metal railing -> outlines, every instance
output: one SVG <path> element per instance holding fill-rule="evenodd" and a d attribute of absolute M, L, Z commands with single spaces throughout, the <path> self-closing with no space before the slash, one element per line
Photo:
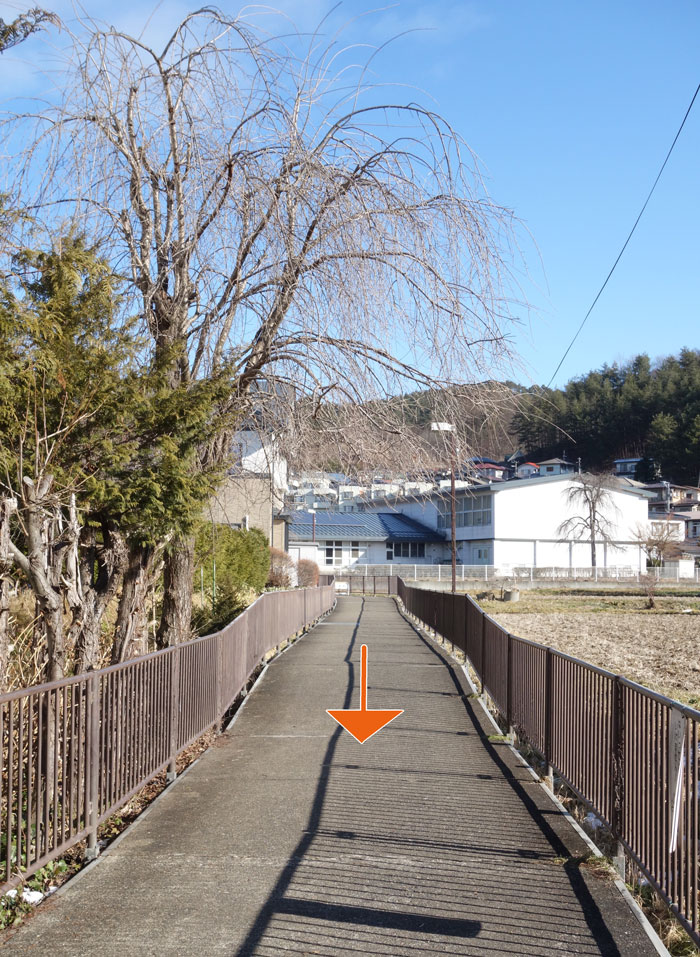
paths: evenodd
<path fill-rule="evenodd" d="M 398 591 L 398 576 L 380 575 L 336 575 L 334 578 L 337 592 L 348 594 L 383 595 L 396 595 Z"/>
<path fill-rule="evenodd" d="M 89 856 L 94 856 L 98 826 L 157 774 L 166 769 L 171 780 L 175 775 L 175 759 L 182 750 L 221 719 L 243 689 L 255 668 L 269 651 L 314 622 L 333 607 L 336 594 L 332 583 L 323 587 L 265 594 L 217 633 L 94 672 L 0 695 L 0 895 L 78 842 L 87 838 Z"/>
<path fill-rule="evenodd" d="M 469 596 L 410 587 L 400 580 L 397 592 L 407 612 L 464 652 L 496 709 L 518 737 L 527 741 L 609 828 L 636 867 L 667 902 L 696 943 L 700 943 L 700 847 L 699 843 L 700 759 L 700 713 L 622 677 L 542 645 L 512 635 L 482 611 Z"/>
<path fill-rule="evenodd" d="M 542 566 L 506 564 L 502 565 L 466 565 L 458 564 L 456 568 L 457 581 L 488 582 L 506 580 L 525 582 L 551 581 L 557 583 L 564 581 L 603 581 L 640 582 L 647 574 L 663 582 L 700 582 L 700 568 L 693 569 L 691 573 L 684 575 L 677 566 L 656 567 L 642 570 L 633 566 Z M 405 579 L 422 580 L 433 580 L 449 582 L 451 578 L 451 564 L 436 565 L 406 562 L 378 564 L 355 564 L 335 568 L 335 576 L 399 576 Z"/>

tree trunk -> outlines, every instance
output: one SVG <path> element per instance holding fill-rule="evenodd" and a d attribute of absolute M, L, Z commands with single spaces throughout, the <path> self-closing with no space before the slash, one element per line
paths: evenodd
<path fill-rule="evenodd" d="M 37 607 L 46 643 L 46 681 L 54 681 L 64 677 L 66 662 L 63 616 L 63 587 L 61 579 L 61 568 L 65 543 L 58 531 L 57 517 L 60 513 L 60 509 L 53 500 L 51 494 L 54 478 L 50 475 L 42 475 L 36 485 L 31 480 L 23 479 L 25 500 L 23 513 L 28 549 L 26 558 L 19 563 L 27 575 L 36 599 Z M 19 560 L 18 551 L 10 544 L 15 560 Z"/>
<path fill-rule="evenodd" d="M 57 681 L 64 677 L 66 664 L 63 619 L 63 605 L 62 596 L 50 590 L 37 598 L 43 624 L 47 651 L 46 676 L 47 681 Z"/>
<path fill-rule="evenodd" d="M 174 540 L 165 556 L 164 565 L 164 590 L 162 614 L 156 640 L 160 648 L 184 642 L 191 637 L 192 588 L 194 563 L 194 538 L 191 536 Z"/>
<path fill-rule="evenodd" d="M 9 574 L 12 562 L 9 549 L 10 533 L 10 515 L 17 509 L 17 503 L 15 499 L 1 499 L 0 504 L 0 693 L 7 691 L 7 675 L 9 656 L 10 637 L 9 633 L 10 609 L 10 579 Z"/>
<path fill-rule="evenodd" d="M 76 654 L 76 670 L 81 673 L 99 668 L 103 664 L 100 643 L 104 615 L 111 600 L 115 597 L 127 565 L 128 551 L 123 536 L 107 523 L 102 524 L 102 543 L 98 542 L 95 528 L 83 529 L 81 545 L 80 578 L 82 589 L 82 597 L 76 612 L 69 636 L 75 640 Z"/>
<path fill-rule="evenodd" d="M 127 564 L 124 575 L 111 658 L 113 664 L 120 663 L 133 654 L 143 654 L 147 652 L 147 598 L 152 585 L 152 575 L 155 551 L 150 547 L 132 543 L 129 547 Z"/>

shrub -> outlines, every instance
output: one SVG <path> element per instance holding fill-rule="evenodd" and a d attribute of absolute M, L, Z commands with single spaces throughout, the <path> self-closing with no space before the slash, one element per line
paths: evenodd
<path fill-rule="evenodd" d="M 297 582 L 299 587 L 314 587 L 318 585 L 320 572 L 318 565 L 314 561 L 307 559 L 300 559 L 297 564 Z"/>
<path fill-rule="evenodd" d="M 236 529 L 228 526 L 202 522 L 196 531 L 195 548 L 195 578 L 194 583 L 195 605 L 201 605 L 193 612 L 193 624 L 198 632 L 217 630 L 246 608 L 263 590 L 267 582 L 270 566 L 270 554 L 266 536 L 258 529 Z M 203 599 L 198 604 L 195 598 L 203 593 Z M 214 600 L 214 565 L 216 570 L 215 581 L 216 587 Z"/>
<path fill-rule="evenodd" d="M 269 587 L 286 588 L 292 586 L 292 576 L 295 569 L 295 564 L 289 555 L 285 552 L 279 549 L 272 547 L 270 550 L 270 565 L 267 583 Z"/>

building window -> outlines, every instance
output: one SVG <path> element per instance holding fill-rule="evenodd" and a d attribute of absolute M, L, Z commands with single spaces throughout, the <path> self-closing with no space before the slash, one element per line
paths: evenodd
<path fill-rule="evenodd" d="M 351 557 L 354 559 L 358 559 L 360 556 L 360 545 L 359 541 L 351 541 Z"/>
<path fill-rule="evenodd" d="M 483 494 L 481 495 L 460 497 L 456 504 L 456 527 L 460 528 L 467 527 L 478 527 L 492 524 L 492 494 Z M 439 511 L 438 518 L 438 528 L 447 529 L 451 528 L 451 511 L 449 501 L 441 501 L 438 506 Z"/>
<path fill-rule="evenodd" d="M 391 561 L 397 558 L 425 558 L 425 543 L 411 543 L 405 542 L 403 543 L 387 543 L 387 560 Z"/>
<path fill-rule="evenodd" d="M 341 566 L 343 562 L 342 559 L 342 541 L 327 541 L 325 547 L 325 561 L 326 565 Z"/>
<path fill-rule="evenodd" d="M 554 467 L 552 466 L 547 466 L 546 468 L 546 472 L 550 473 L 554 472 Z"/>

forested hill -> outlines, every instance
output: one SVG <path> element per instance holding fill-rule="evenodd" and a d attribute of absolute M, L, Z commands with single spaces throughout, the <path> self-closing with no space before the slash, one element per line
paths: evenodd
<path fill-rule="evenodd" d="M 615 458 L 643 456 L 652 458 L 661 469 L 663 477 L 680 483 L 697 484 L 700 467 L 700 350 L 684 349 L 678 355 L 652 363 L 645 353 L 626 364 L 607 366 L 570 381 L 563 390 L 537 389 L 527 401 L 520 397 L 522 411 L 516 413 L 513 424 L 523 451 L 536 461 L 566 452 L 571 459 L 580 457 L 585 468 L 593 470 L 610 467 Z M 640 477 L 648 481 L 655 476 L 648 466 Z"/>

